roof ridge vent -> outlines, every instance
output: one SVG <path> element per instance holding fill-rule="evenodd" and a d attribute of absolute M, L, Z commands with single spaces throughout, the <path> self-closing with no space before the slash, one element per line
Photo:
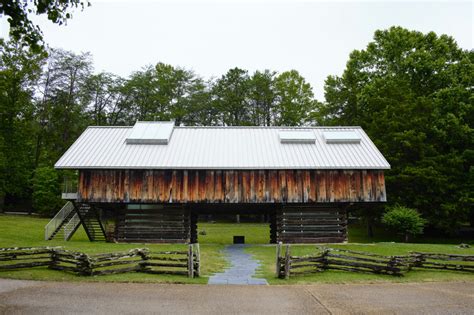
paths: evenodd
<path fill-rule="evenodd" d="M 174 128 L 174 121 L 137 121 L 128 135 L 126 139 L 126 144 L 150 144 L 167 145 L 169 142 L 173 132 Z"/>
<path fill-rule="evenodd" d="M 338 130 L 340 131 L 324 131 L 323 134 L 324 139 L 327 144 L 359 144 L 361 141 L 361 137 L 359 133 L 354 130 L 355 131 Z"/>
<path fill-rule="evenodd" d="M 315 144 L 316 138 L 316 136 L 313 130 L 302 130 L 294 129 L 288 130 L 279 130 L 278 132 L 281 144 L 289 143 L 287 144 Z"/>

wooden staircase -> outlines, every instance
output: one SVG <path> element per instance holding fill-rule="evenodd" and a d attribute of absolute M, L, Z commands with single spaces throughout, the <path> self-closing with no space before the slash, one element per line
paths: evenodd
<path fill-rule="evenodd" d="M 76 211 L 79 217 L 85 231 L 90 241 L 106 241 L 106 236 L 105 229 L 101 221 L 100 216 L 97 210 L 93 207 L 88 204 L 82 203 L 75 204 Z"/>

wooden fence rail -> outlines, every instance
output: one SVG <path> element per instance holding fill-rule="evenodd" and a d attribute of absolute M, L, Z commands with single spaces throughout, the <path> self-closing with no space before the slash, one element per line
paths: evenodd
<path fill-rule="evenodd" d="M 290 245 L 286 245 L 285 251 L 283 246 L 280 242 L 277 246 L 276 272 L 277 277 L 287 279 L 292 275 L 300 275 L 320 272 L 332 269 L 353 272 L 384 274 L 400 276 L 414 268 L 419 269 L 432 269 L 474 272 L 474 255 L 462 255 L 412 252 L 408 255 L 402 256 L 385 256 L 367 252 L 330 248 L 319 248 L 315 254 L 306 256 L 292 256 L 290 252 Z"/>
<path fill-rule="evenodd" d="M 191 278 L 200 276 L 200 255 L 199 244 L 190 244 L 187 251 L 151 251 L 146 248 L 141 248 L 133 249 L 127 252 L 120 252 L 91 255 L 79 252 L 70 251 L 59 248 L 0 248 L 0 271 L 43 266 L 48 266 L 50 269 L 71 272 L 83 276 L 89 276 L 124 273 L 131 272 L 140 272 L 154 274 L 167 274 L 186 275 Z M 24 261 L 29 259 L 29 263 Z"/>
<path fill-rule="evenodd" d="M 410 253 L 412 268 L 423 269 L 427 269 L 450 270 L 457 271 L 474 272 L 474 255 L 463 255 L 431 253 L 415 252 Z"/>
<path fill-rule="evenodd" d="M 10 248 L 0 248 L 0 271 L 5 270 L 12 270 L 17 269 L 37 267 L 44 266 L 49 266 L 51 262 L 51 251 L 58 248 L 44 247 L 12 247 Z"/>

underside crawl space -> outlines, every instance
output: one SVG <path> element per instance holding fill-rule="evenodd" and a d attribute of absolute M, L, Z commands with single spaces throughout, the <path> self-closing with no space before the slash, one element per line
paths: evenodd
<path fill-rule="evenodd" d="M 179 127 L 171 122 L 138 122 L 132 127 L 89 127 L 54 166 L 59 169 L 78 170 L 77 193 L 65 194 L 65 198 L 71 200 L 91 240 L 97 240 L 101 230 L 108 239 L 124 242 L 146 241 L 151 242 L 197 242 L 197 216 L 201 214 L 238 214 L 242 213 L 265 214 L 270 218 L 271 240 L 298 243 L 341 242 L 347 240 L 347 208 L 354 203 L 373 204 L 386 201 L 384 170 L 391 167 L 360 127 Z M 105 209 L 112 214 L 113 230 L 98 229 L 95 225 L 102 225 L 97 209 Z"/>

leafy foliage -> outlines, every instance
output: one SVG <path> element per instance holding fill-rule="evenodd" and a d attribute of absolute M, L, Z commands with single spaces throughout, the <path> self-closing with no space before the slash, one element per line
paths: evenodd
<path fill-rule="evenodd" d="M 409 235 L 415 236 L 423 233 L 423 229 L 426 222 L 415 209 L 408 208 L 401 206 L 393 206 L 384 214 L 382 218 L 382 222 L 390 228 L 395 230 L 398 233 L 405 236 L 405 241 L 409 241 L 408 240 Z"/>
<path fill-rule="evenodd" d="M 32 196 L 33 200 L 33 208 L 41 214 L 49 216 L 52 215 L 60 209 L 62 202 L 60 195 L 61 191 L 60 190 L 59 179 L 57 171 L 52 167 L 40 167 L 36 169 L 33 179 L 33 192 Z"/>
<path fill-rule="evenodd" d="M 7 43 L 0 39 L 0 166 L 0 196 L 7 194 L 13 194 L 23 198 L 30 192 L 29 181 L 32 175 L 33 159 L 34 142 L 30 136 L 34 131 L 32 122 L 34 114 L 34 106 L 32 100 L 35 88 L 41 73 L 41 66 L 45 56 L 41 54 L 36 54 L 16 43 L 11 42 Z"/>
<path fill-rule="evenodd" d="M 369 43 L 365 50 L 353 50 L 342 77 L 332 76 L 327 78 L 325 88 L 326 103 L 320 105 L 319 120 L 320 124 L 361 125 L 391 164 L 393 168 L 386 173 L 387 189 L 391 203 L 401 203 L 420 210 L 432 226 L 449 232 L 468 220 L 473 201 L 473 155 L 474 139 L 473 120 L 474 116 L 472 87 L 474 83 L 474 52 L 460 49 L 452 38 L 445 35 L 438 36 L 432 32 L 425 34 L 393 26 L 390 30 L 376 31 L 373 42 Z"/>
<path fill-rule="evenodd" d="M 10 27 L 10 35 L 13 39 L 31 47 L 32 51 L 39 52 L 43 47 L 43 35 L 39 27 L 29 19 L 28 14 L 45 15 L 53 23 L 61 25 L 65 23 L 68 19 L 72 18 L 72 9 L 80 7 L 83 9 L 86 5 L 90 6 L 89 1 L 75 0 L 42 0 L 38 1 L 18 0 L 0 0 L 0 17 L 4 15 L 9 16 L 8 20 Z"/>

